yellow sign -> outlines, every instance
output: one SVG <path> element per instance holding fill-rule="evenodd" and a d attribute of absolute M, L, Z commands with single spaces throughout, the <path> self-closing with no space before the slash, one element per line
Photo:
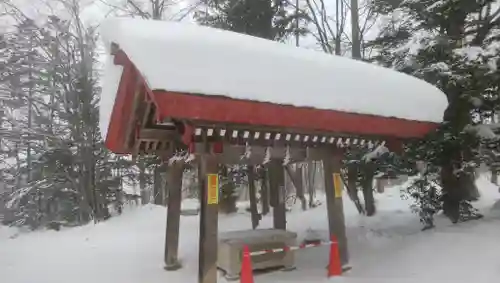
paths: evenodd
<path fill-rule="evenodd" d="M 340 173 L 333 173 L 333 182 L 335 193 L 335 198 L 341 198 L 342 196 L 342 182 Z"/>
<path fill-rule="evenodd" d="M 210 204 L 218 204 L 218 197 L 219 183 L 218 174 L 207 174 L 207 203 Z"/>

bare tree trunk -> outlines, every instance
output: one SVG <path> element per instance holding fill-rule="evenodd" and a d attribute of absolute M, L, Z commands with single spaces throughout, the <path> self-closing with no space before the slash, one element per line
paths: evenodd
<path fill-rule="evenodd" d="M 315 183 L 316 185 L 316 179 L 318 171 L 318 169 L 322 169 L 318 167 L 318 163 L 313 161 L 309 165 L 308 163 L 308 168 L 302 168 L 302 171 L 308 170 L 306 175 L 312 176 L 312 179 L 307 176 L 306 180 L 308 179 L 313 182 L 312 183 L 307 185 L 307 189 L 309 197 L 309 207 L 311 208 L 316 207 L 316 203 L 314 201 L 316 197 L 316 188 Z M 309 168 L 310 165 L 313 168 Z M 300 175 L 304 176 L 304 173 Z M 322 166 L 321 164 L 320 162 L 320 166 Z"/>
<path fill-rule="evenodd" d="M 144 205 L 148 203 L 149 203 L 149 195 L 147 191 L 146 176 L 146 170 L 145 165 L 143 160 L 139 160 L 138 164 L 139 170 L 139 185 L 141 197 L 141 204 Z"/>
<path fill-rule="evenodd" d="M 358 175 L 358 166 L 355 164 L 351 164 L 353 165 L 348 166 L 347 173 L 347 190 L 349 195 L 351 199 L 354 203 L 359 214 L 365 214 L 365 211 L 361 202 L 359 198 L 358 191 L 357 183 Z"/>
<path fill-rule="evenodd" d="M 261 184 L 261 199 L 262 211 L 262 215 L 267 215 L 270 211 L 269 192 L 269 186 L 267 172 L 265 173 L 267 174 L 263 174 Z"/>
<path fill-rule="evenodd" d="M 343 14 L 343 8 L 339 13 L 343 15 L 337 15 L 336 21 L 340 19 L 339 24 L 336 25 L 336 29 L 332 27 L 331 22 L 331 18 L 328 14 L 326 2 L 325 0 L 306 0 L 305 3 L 309 12 L 309 18 L 310 22 L 314 25 L 315 29 L 315 33 L 313 34 L 323 51 L 330 54 L 334 53 L 340 55 L 340 48 L 336 48 L 336 44 L 340 45 L 340 35 L 343 33 L 345 21 L 345 18 Z M 335 45 L 333 44 L 335 40 Z"/>
<path fill-rule="evenodd" d="M 373 190 L 374 169 L 372 164 L 368 163 L 363 166 L 361 166 L 362 180 L 362 186 L 365 203 L 366 215 L 368 216 L 372 216 L 376 213 L 376 209 Z"/>
<path fill-rule="evenodd" d="M 318 169 L 317 162 L 313 161 L 309 161 L 307 164 L 307 169 L 306 167 L 307 173 L 307 177 L 309 185 L 308 191 L 310 192 L 310 207 L 315 207 L 314 198 L 315 200 L 316 192 L 316 180 Z"/>
<path fill-rule="evenodd" d="M 270 188 L 271 204 L 273 208 L 273 224 L 274 229 L 286 230 L 286 211 L 284 195 L 284 169 L 281 160 L 271 160 L 268 166 L 269 188 Z"/>
<path fill-rule="evenodd" d="M 457 223 L 459 219 L 459 206 L 461 198 L 460 193 L 458 186 L 458 178 L 454 175 L 453 165 L 444 165 L 441 170 L 441 179 L 443 187 L 444 193 L 442 198 L 443 202 L 443 212 L 453 223 Z"/>
<path fill-rule="evenodd" d="M 219 173 L 221 180 L 225 180 L 220 184 L 220 193 L 219 208 L 219 212 L 227 214 L 233 213 L 237 211 L 237 205 L 236 207 L 237 198 L 235 194 L 236 187 L 234 183 L 230 178 L 227 166 L 223 165 L 220 165 Z"/>
<path fill-rule="evenodd" d="M 248 166 L 248 184 L 249 188 L 250 208 L 252 224 L 252 229 L 256 229 L 256 228 L 259 224 L 260 218 L 260 214 L 258 213 L 257 204 L 256 194 L 255 179 L 255 175 L 254 166 Z"/>
<path fill-rule="evenodd" d="M 33 67 L 32 65 L 33 61 L 31 57 L 33 53 L 33 35 L 31 34 L 29 39 L 30 45 L 30 51 L 28 57 L 28 64 L 29 62 L 28 70 L 29 74 L 28 75 L 28 85 L 29 83 L 28 92 L 28 115 L 27 120 L 28 118 L 27 124 L 29 131 L 32 127 L 33 95 Z M 27 164 L 27 181 L 30 182 L 32 181 L 32 171 L 31 140 L 28 136 L 27 145 L 27 150 L 26 154 Z"/>
<path fill-rule="evenodd" d="M 341 17 L 340 19 L 343 10 L 341 6 L 342 4 L 343 6 L 343 0 L 336 0 L 336 26 L 335 48 L 335 54 L 339 56 L 341 55 L 341 36 L 340 36 L 342 31 L 341 30 L 340 23 L 342 22 Z"/>
<path fill-rule="evenodd" d="M 495 168 L 491 168 L 491 183 L 496 184 L 494 185 L 498 185 L 498 170 Z"/>
<path fill-rule="evenodd" d="M 348 0 L 335 0 L 335 16 L 331 18 L 329 9 L 333 8 L 332 1 L 320 0 L 305 0 L 309 15 L 308 20 L 314 25 L 314 31 L 312 34 L 315 38 L 317 42 L 326 53 L 334 53 L 340 56 L 346 53 L 342 49 L 342 36 L 345 35 L 345 29 L 348 9 L 350 8 L 352 33 L 351 37 L 352 49 L 352 57 L 356 59 L 362 59 L 365 53 L 365 49 L 363 43 L 366 33 L 375 26 L 376 22 L 377 14 L 370 1 L 363 1 L 360 9 L 359 4 L 359 0 L 350 0 L 350 6 Z M 336 27 L 332 27 L 334 21 Z"/>
<path fill-rule="evenodd" d="M 376 180 L 376 184 L 377 192 L 380 193 L 384 193 L 385 185 L 385 179 L 381 179 L 379 178 L 377 179 Z"/>
<path fill-rule="evenodd" d="M 476 176 L 475 172 L 469 172 L 469 174 L 464 174 L 460 175 L 459 180 L 460 185 L 464 186 L 465 188 L 461 189 L 465 192 L 467 192 L 466 197 L 465 195 L 465 200 L 472 201 L 479 199 L 480 195 L 478 188 L 475 182 L 475 176 Z"/>
<path fill-rule="evenodd" d="M 292 177 L 287 174 L 284 174 L 284 182 L 285 198 L 287 198 L 294 195 L 297 195 L 296 186 L 295 188 L 294 182 L 292 179 Z M 289 166 L 284 166 L 285 170 Z M 292 164 L 291 166 L 293 166 Z"/>
<path fill-rule="evenodd" d="M 19 156 L 19 142 L 16 141 L 15 146 L 15 161 L 17 172 L 21 172 L 21 164 Z M 21 185 L 22 181 L 21 174 L 16 174 L 15 181 L 16 179 L 14 187 L 16 191 L 20 189 L 22 184 Z"/>
<path fill-rule="evenodd" d="M 359 13 L 358 0 L 351 0 L 351 15 L 352 43 L 352 58 L 357 59 L 361 59 L 361 49 L 360 36 L 359 17 Z"/>
<path fill-rule="evenodd" d="M 154 189 L 154 204 L 159 205 L 166 205 L 165 201 L 166 199 L 164 193 L 165 192 L 164 183 L 162 179 L 161 172 L 164 171 L 165 167 L 161 165 L 159 165 L 155 167 L 154 172 L 154 184 L 153 182 Z"/>
<path fill-rule="evenodd" d="M 300 46 L 299 42 L 300 38 L 299 27 L 299 21 L 300 23 L 299 17 L 296 17 L 295 26 L 296 31 L 295 34 L 295 44 L 298 48 L 299 44 Z M 297 16 L 298 15 L 300 11 L 299 4 L 299 0 L 296 0 L 295 4 L 296 8 L 295 6 L 296 12 L 295 10 Z"/>
<path fill-rule="evenodd" d="M 301 202 L 302 210 L 307 210 L 308 203 L 305 197 L 304 188 L 303 176 L 302 172 L 303 168 L 297 164 L 295 167 L 294 176 L 296 178 L 293 178 L 295 187 L 296 188 L 297 196 Z M 310 182 L 312 188 L 314 189 L 314 173 Z"/>
<path fill-rule="evenodd" d="M 302 210 L 307 210 L 307 201 L 304 195 L 303 183 L 302 176 L 302 169 L 297 166 L 296 165 L 294 172 L 290 167 L 292 166 L 285 166 L 285 169 L 288 176 L 295 188 L 297 197 L 301 202 Z"/>

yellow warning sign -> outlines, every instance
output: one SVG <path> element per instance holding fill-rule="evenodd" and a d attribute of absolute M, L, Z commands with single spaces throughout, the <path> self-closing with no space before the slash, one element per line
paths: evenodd
<path fill-rule="evenodd" d="M 218 204 L 218 195 L 219 183 L 218 174 L 207 174 L 207 203 L 210 204 Z"/>
<path fill-rule="evenodd" d="M 342 196 L 342 182 L 340 173 L 333 173 L 333 182 L 335 193 L 335 198 L 341 198 Z"/>

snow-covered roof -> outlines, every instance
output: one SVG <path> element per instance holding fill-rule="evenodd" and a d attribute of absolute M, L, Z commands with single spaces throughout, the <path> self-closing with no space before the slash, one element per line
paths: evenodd
<path fill-rule="evenodd" d="M 210 95 L 222 95 L 234 98 L 301 106 L 430 122 L 442 122 L 443 113 L 447 105 L 446 96 L 437 88 L 421 80 L 399 72 L 371 64 L 245 35 L 187 23 L 169 22 L 137 19 L 113 18 L 101 23 L 101 35 L 108 49 L 112 42 L 118 44 L 142 74 L 151 89 Z M 101 128 L 105 132 L 108 126 L 120 71 L 118 67 L 109 66 L 103 88 L 101 107 Z"/>

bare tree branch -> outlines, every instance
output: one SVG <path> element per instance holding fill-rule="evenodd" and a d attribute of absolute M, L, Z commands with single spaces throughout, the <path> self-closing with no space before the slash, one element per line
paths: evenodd
<path fill-rule="evenodd" d="M 133 7 L 133 8 L 142 18 L 147 19 L 151 18 L 151 14 L 148 13 L 143 11 L 135 2 L 131 0 L 127 0 L 127 3 Z"/>

